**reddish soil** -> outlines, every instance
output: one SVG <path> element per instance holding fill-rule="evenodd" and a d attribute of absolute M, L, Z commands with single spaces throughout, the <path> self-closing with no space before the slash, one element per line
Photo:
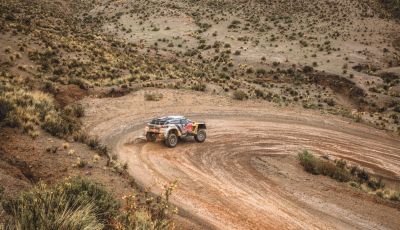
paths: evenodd
<path fill-rule="evenodd" d="M 94 160 L 97 153 L 89 149 L 86 145 L 73 142 L 69 143 L 42 132 L 39 137 L 34 140 L 30 137 L 10 128 L 2 128 L 0 131 L 0 183 L 5 189 L 5 196 L 14 196 L 25 190 L 30 188 L 37 182 L 42 181 L 50 184 L 55 183 L 64 178 L 70 176 L 84 176 L 88 178 L 101 183 L 107 187 L 115 196 L 119 198 L 132 192 L 128 178 L 113 172 L 111 168 L 105 167 L 107 160 L 104 156 Z M 80 168 L 75 166 L 78 157 L 82 160 L 87 162 L 87 166 Z M 69 147 L 64 148 L 65 144 Z"/>
<path fill-rule="evenodd" d="M 76 85 L 67 85 L 59 88 L 58 92 L 55 94 L 55 98 L 56 100 L 62 107 L 66 105 L 71 104 L 79 100 L 80 100 L 87 95 L 87 92 L 86 91 L 81 89 Z"/>

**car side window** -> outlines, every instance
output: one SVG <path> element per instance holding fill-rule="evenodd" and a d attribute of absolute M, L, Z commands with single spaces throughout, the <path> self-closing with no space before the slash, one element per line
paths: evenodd
<path fill-rule="evenodd" d="M 178 120 L 174 120 L 170 121 L 170 124 L 179 124 L 181 122 Z"/>
<path fill-rule="evenodd" d="M 181 125 L 182 124 L 186 125 L 188 122 L 188 120 L 186 119 L 182 119 L 181 121 Z"/>

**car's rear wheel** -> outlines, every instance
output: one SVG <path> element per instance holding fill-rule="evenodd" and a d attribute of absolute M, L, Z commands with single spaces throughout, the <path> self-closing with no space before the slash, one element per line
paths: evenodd
<path fill-rule="evenodd" d="M 200 129 L 195 136 L 195 140 L 198 142 L 204 142 L 206 138 L 206 131 L 204 129 Z"/>
<path fill-rule="evenodd" d="M 147 133 L 146 136 L 146 140 L 151 142 L 155 142 L 156 140 L 156 134 L 152 133 Z"/>
<path fill-rule="evenodd" d="M 178 137 L 174 132 L 170 132 L 165 140 L 166 147 L 167 146 L 171 148 L 175 147 L 177 145 L 178 141 Z"/>

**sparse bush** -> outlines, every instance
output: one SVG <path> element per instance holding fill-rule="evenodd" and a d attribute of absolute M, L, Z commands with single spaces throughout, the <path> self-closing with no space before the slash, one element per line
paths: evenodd
<path fill-rule="evenodd" d="M 336 164 L 336 165 L 332 162 L 330 161 L 317 158 L 312 154 L 305 150 L 301 153 L 298 156 L 300 163 L 304 168 L 307 172 L 318 175 L 319 174 L 332 177 L 332 178 L 342 182 L 346 182 L 350 180 L 350 176 L 351 176 L 350 172 L 343 166 L 343 161 L 341 161 L 341 164 Z"/>
<path fill-rule="evenodd" d="M 389 195 L 389 199 L 393 201 L 400 201 L 400 191 L 391 191 L 393 192 Z"/>
<path fill-rule="evenodd" d="M 350 186 L 356 188 L 360 188 L 360 184 L 354 181 L 350 181 L 349 184 Z"/>
<path fill-rule="evenodd" d="M 48 131 L 51 134 L 58 137 L 62 137 L 70 135 L 80 130 L 80 125 L 79 121 L 75 120 L 64 113 L 59 113 L 55 111 L 50 112 L 46 114 L 46 115 L 41 126 L 44 130 Z"/>
<path fill-rule="evenodd" d="M 100 153 L 102 155 L 107 156 L 108 154 L 108 149 L 106 145 L 99 145 L 97 148 L 98 153 Z"/>
<path fill-rule="evenodd" d="M 316 159 L 316 163 L 315 168 L 316 174 L 321 174 L 327 176 L 334 177 L 337 170 L 337 167 L 332 162 L 319 159 Z"/>
<path fill-rule="evenodd" d="M 24 193 L 17 198 L 4 200 L 2 203 L 3 209 L 12 217 L 7 223 L 10 228 L 25 229 L 103 229 L 112 219 L 116 218 L 120 206 L 103 187 L 93 182 L 77 177 L 68 179 L 51 188 L 50 188 L 41 183 L 30 191 Z"/>
<path fill-rule="evenodd" d="M 336 167 L 335 171 L 333 175 L 331 177 L 336 180 L 342 182 L 346 182 L 350 181 L 351 177 L 351 175 L 347 169 L 345 168 Z"/>
<path fill-rule="evenodd" d="M 298 154 L 298 158 L 305 171 L 316 175 L 320 174 L 328 176 L 340 182 L 349 182 L 350 186 L 364 190 L 386 199 L 390 199 L 395 201 L 400 200 L 400 192 L 395 191 L 386 189 L 384 191 L 385 185 L 381 178 L 377 179 L 369 176 L 369 174 L 364 170 L 355 165 L 351 166 L 348 166 L 346 161 L 342 159 L 333 161 L 317 158 L 306 150 Z"/>
<path fill-rule="evenodd" d="M 375 178 L 371 178 L 367 183 L 368 187 L 374 191 L 378 190 L 379 189 L 383 189 L 385 186 L 385 184 L 383 183 L 381 178 L 377 179 Z"/>
<path fill-rule="evenodd" d="M 80 131 L 74 132 L 72 136 L 74 141 L 80 142 L 82 143 L 86 143 L 88 141 L 89 137 L 89 136 L 85 131 L 81 130 Z"/>
<path fill-rule="evenodd" d="M 148 101 L 159 101 L 163 98 L 163 94 L 159 93 L 145 93 L 144 96 L 145 100 Z"/>
<path fill-rule="evenodd" d="M 87 141 L 87 145 L 92 149 L 96 149 L 100 144 L 100 142 L 98 138 L 96 137 L 90 137 Z"/>
<path fill-rule="evenodd" d="M 6 118 L 9 113 L 9 112 L 13 110 L 13 106 L 10 101 L 6 100 L 6 98 L 0 98 L 0 122 L 4 120 Z"/>
<path fill-rule="evenodd" d="M 82 160 L 79 156 L 77 159 L 76 167 L 82 168 L 86 167 L 88 163 L 86 162 L 88 161 Z"/>
<path fill-rule="evenodd" d="M 88 202 L 92 202 L 94 205 L 93 209 L 96 216 L 99 222 L 104 224 L 108 223 L 118 215 L 118 211 L 120 207 L 120 203 L 114 199 L 110 193 L 101 185 L 86 179 L 78 177 L 73 177 L 75 178 L 68 179 L 64 182 L 60 184 L 56 187 L 56 191 L 61 191 L 65 192 L 67 200 L 82 200 Z"/>
<path fill-rule="evenodd" d="M 259 89 L 257 89 L 254 91 L 257 98 L 265 98 L 265 93 L 261 90 Z"/>
<path fill-rule="evenodd" d="M 246 73 L 249 74 L 250 74 L 254 73 L 254 69 L 250 67 L 246 69 Z"/>
<path fill-rule="evenodd" d="M 172 218 L 177 212 L 177 210 L 169 204 L 169 199 L 172 192 L 175 187 L 175 183 L 173 183 L 164 187 L 164 193 L 160 196 L 156 197 L 155 199 L 146 192 L 125 197 L 125 204 L 123 205 L 121 214 L 118 218 L 113 227 L 118 230 L 133 229 L 174 229 L 174 224 Z"/>
<path fill-rule="evenodd" d="M 370 176 L 369 176 L 368 172 L 367 172 L 363 169 L 361 170 L 359 170 L 356 174 L 359 179 L 361 182 L 365 182 L 369 180 Z"/>
<path fill-rule="evenodd" d="M 304 168 L 305 170 L 306 171 L 313 174 L 318 174 L 316 168 L 316 164 L 317 159 L 310 153 L 306 150 L 302 152 L 304 153 L 299 153 L 298 156 L 300 163 Z"/>
<path fill-rule="evenodd" d="M 80 130 L 81 126 L 81 122 L 75 118 L 81 112 L 77 110 L 71 110 L 76 114 L 72 116 L 68 110 L 63 111 L 57 108 L 51 96 L 45 93 L 34 91 L 35 92 L 30 92 L 23 90 L 13 90 L 13 91 L 0 92 L 0 121 L 3 121 L 3 124 L 12 127 L 17 127 L 22 128 L 23 131 L 33 136 L 38 133 L 33 130 L 38 126 L 40 126 L 54 136 L 63 137 L 68 136 Z"/>
<path fill-rule="evenodd" d="M 233 98 L 236 100 L 244 100 L 248 98 L 247 92 L 246 94 L 245 92 L 241 90 L 237 90 L 233 92 Z"/>
<path fill-rule="evenodd" d="M 83 80 L 79 78 L 70 78 L 68 81 L 69 84 L 73 84 L 79 86 L 79 88 L 84 89 L 82 90 L 87 90 L 89 87 L 89 85 Z"/>
<path fill-rule="evenodd" d="M 67 106 L 64 110 L 65 113 L 69 115 L 74 117 L 79 118 L 83 117 L 85 113 L 84 107 L 80 104 L 72 104 L 74 105 Z"/>
<path fill-rule="evenodd" d="M 108 156 L 108 149 L 106 145 L 101 144 L 99 138 L 95 136 L 90 136 L 92 137 L 85 136 L 86 140 L 86 142 L 85 142 L 92 150 L 96 150 L 99 154 L 104 156 Z"/>
<path fill-rule="evenodd" d="M 330 98 L 328 98 L 323 101 L 329 106 L 335 106 L 336 103 L 335 103 L 334 99 Z"/>
<path fill-rule="evenodd" d="M 303 69 L 304 74 L 305 73 L 309 73 L 313 71 L 314 70 L 313 67 L 309 66 L 304 66 Z"/>
<path fill-rule="evenodd" d="M 54 104 L 53 99 L 47 94 L 40 92 L 29 92 L 22 90 L 14 90 L 16 91 L 11 91 L 0 93 L 0 117 L 4 122 L 4 124 L 13 127 L 21 127 L 25 133 L 35 133 L 34 128 L 39 125 L 53 135 L 61 137 L 67 135 L 69 135 L 80 129 L 80 122 L 69 117 L 61 111 L 58 111 Z"/>
<path fill-rule="evenodd" d="M 346 167 L 347 163 L 345 160 L 341 159 L 335 161 L 337 167 L 340 168 L 344 169 Z"/>
<path fill-rule="evenodd" d="M 197 82 L 191 86 L 191 89 L 197 91 L 203 91 L 203 93 L 206 89 L 206 84 L 205 84 L 201 82 Z"/>
<path fill-rule="evenodd" d="M 266 70 L 262 68 L 260 68 L 256 70 L 256 74 L 259 75 L 265 75 L 266 74 Z"/>

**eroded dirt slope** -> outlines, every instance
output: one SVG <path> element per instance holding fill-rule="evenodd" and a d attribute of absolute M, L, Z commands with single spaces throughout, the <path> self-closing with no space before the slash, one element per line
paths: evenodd
<path fill-rule="evenodd" d="M 142 91 L 118 98 L 98 99 L 86 99 L 82 102 L 88 106 L 85 123 L 91 133 L 99 135 L 101 139 L 111 146 L 114 154 L 118 154 L 120 162 L 128 162 L 130 172 L 139 183 L 155 192 L 159 192 L 165 183 L 177 180 L 179 185 L 173 196 L 173 203 L 180 207 L 180 218 L 201 228 L 234 229 L 300 229 L 335 229 L 396 229 L 400 222 L 400 214 L 398 205 L 381 200 L 348 186 L 325 177 L 307 174 L 299 165 L 296 158 L 297 152 L 307 149 L 319 154 L 326 154 L 343 158 L 357 163 L 395 183 L 400 179 L 400 142 L 398 138 L 362 124 L 352 122 L 337 117 L 289 108 L 279 108 L 264 102 L 238 102 L 222 97 L 185 91 L 161 90 L 164 96 L 160 102 L 145 102 Z M 208 125 L 208 140 L 201 145 L 191 140 L 181 142 L 175 149 L 168 149 L 161 143 L 146 143 L 141 138 L 145 119 L 166 114 L 183 114 L 198 120 L 205 120 Z"/>

